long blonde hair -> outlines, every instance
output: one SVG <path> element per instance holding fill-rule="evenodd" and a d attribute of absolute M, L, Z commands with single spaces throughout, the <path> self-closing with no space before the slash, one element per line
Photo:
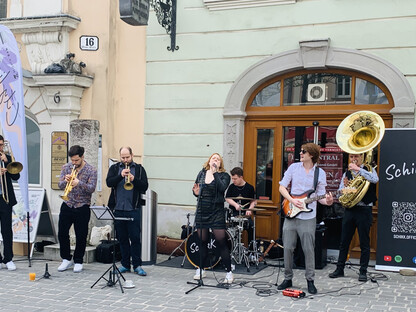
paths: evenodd
<path fill-rule="evenodd" d="M 210 166 L 209 163 L 211 159 L 214 155 L 218 155 L 220 159 L 220 165 L 218 169 L 218 172 L 225 172 L 226 170 L 225 171 L 223 160 L 220 154 L 216 153 L 213 153 L 209 158 L 207 162 L 204 163 L 203 168 L 206 170 L 210 170 Z"/>

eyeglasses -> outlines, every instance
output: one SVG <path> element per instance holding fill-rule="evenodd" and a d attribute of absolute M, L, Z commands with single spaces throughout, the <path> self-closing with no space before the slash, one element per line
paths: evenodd
<path fill-rule="evenodd" d="M 301 154 L 305 154 L 308 152 L 306 150 L 302 149 L 300 151 Z"/>

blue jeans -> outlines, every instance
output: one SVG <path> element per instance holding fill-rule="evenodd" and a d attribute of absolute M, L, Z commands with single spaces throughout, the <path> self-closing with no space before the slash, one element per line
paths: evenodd
<path fill-rule="evenodd" d="M 120 243 L 121 255 L 121 265 L 129 270 L 132 263 L 134 269 L 142 265 L 141 252 L 141 209 L 136 209 L 132 211 L 125 211 L 115 210 L 114 213 L 115 217 L 124 217 L 133 218 L 133 221 L 115 220 L 115 229 L 117 238 Z"/>

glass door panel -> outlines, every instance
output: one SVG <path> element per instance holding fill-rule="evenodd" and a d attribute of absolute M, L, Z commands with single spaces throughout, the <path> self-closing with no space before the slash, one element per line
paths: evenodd
<path fill-rule="evenodd" d="M 300 150 L 302 145 L 309 142 L 313 142 L 314 138 L 314 126 L 284 126 L 283 129 L 283 147 L 282 170 L 282 174 L 286 171 L 289 166 L 294 162 L 298 162 L 300 159 Z"/>
<path fill-rule="evenodd" d="M 256 164 L 256 194 L 258 199 L 268 200 L 272 200 L 273 180 L 272 176 L 273 174 L 273 168 L 274 146 L 274 129 L 257 129 L 257 141 Z"/>
<path fill-rule="evenodd" d="M 342 178 L 344 161 L 347 161 L 342 150 L 338 146 L 336 142 L 336 133 L 337 127 L 331 126 L 319 126 L 318 129 L 318 140 L 317 144 L 321 146 L 321 154 L 320 158 L 319 165 L 325 172 L 327 177 L 327 186 L 326 188 L 327 192 L 337 191 Z"/>
<path fill-rule="evenodd" d="M 343 173 L 343 163 L 346 161 L 342 151 L 336 143 L 336 126 L 283 126 L 283 147 L 282 170 L 282 175 L 292 163 L 300 161 L 300 150 L 302 145 L 310 142 L 318 144 L 321 148 L 321 155 L 319 165 L 325 172 L 327 176 L 327 192 L 337 190 Z"/>

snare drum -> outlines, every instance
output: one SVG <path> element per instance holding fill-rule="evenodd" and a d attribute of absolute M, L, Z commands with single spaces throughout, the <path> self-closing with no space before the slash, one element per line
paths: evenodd
<path fill-rule="evenodd" d="M 199 246 L 200 242 L 197 231 L 195 231 L 189 235 L 185 242 L 185 253 L 187 258 L 192 265 L 197 268 L 200 261 L 200 257 Z M 210 266 L 203 269 L 210 269 L 216 266 L 221 260 L 216 251 L 217 246 L 216 245 L 216 241 L 214 238 L 213 233 L 209 230 L 209 239 L 207 247 L 208 247 L 208 256 L 207 254 L 208 259 L 207 263 L 213 264 Z M 227 229 L 226 234 L 227 245 L 231 253 L 233 249 L 233 242 L 231 234 L 230 234 Z"/>

